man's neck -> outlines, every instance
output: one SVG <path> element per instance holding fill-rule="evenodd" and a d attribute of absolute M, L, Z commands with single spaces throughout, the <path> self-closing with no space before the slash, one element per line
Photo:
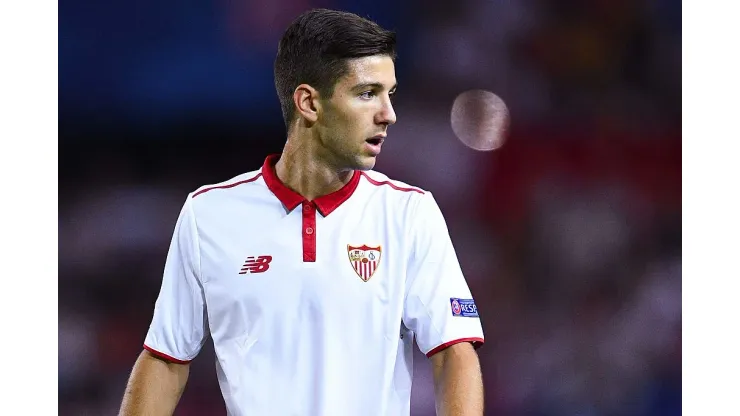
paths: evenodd
<path fill-rule="evenodd" d="M 284 148 L 281 156 L 275 167 L 276 175 L 286 186 L 310 201 L 317 198 L 337 191 L 350 181 L 353 173 L 351 170 L 340 170 L 329 161 L 327 156 L 322 154 L 314 145 L 315 141 L 308 137 L 301 138 L 289 137 Z"/>

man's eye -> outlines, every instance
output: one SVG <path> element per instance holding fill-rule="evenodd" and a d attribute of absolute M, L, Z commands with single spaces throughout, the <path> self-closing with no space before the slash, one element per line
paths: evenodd
<path fill-rule="evenodd" d="M 373 97 L 375 95 L 373 91 L 366 91 L 362 93 L 359 96 L 364 99 L 369 99 Z"/>

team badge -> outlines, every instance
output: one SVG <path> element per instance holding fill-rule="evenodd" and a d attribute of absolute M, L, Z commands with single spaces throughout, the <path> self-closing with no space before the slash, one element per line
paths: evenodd
<path fill-rule="evenodd" d="M 379 266 L 381 255 L 381 247 L 368 247 L 367 245 L 357 246 L 357 247 L 348 245 L 347 247 L 350 263 L 357 274 L 363 281 L 367 282 L 373 275 Z"/>

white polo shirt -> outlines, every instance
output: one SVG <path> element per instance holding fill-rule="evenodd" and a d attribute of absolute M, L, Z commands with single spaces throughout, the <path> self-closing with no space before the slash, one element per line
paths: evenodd
<path fill-rule="evenodd" d="M 217 358 L 217 375 L 229 415 L 249 415 L 352 416 L 406 415 L 410 413 L 413 339 L 427 357 L 457 342 L 483 343 L 483 333 L 475 304 L 462 273 L 442 215 L 432 195 L 372 171 L 355 171 L 349 183 L 335 193 L 308 201 L 282 184 L 273 170 L 279 155 L 268 156 L 261 170 L 249 172 L 217 185 L 205 186 L 188 195 L 178 219 L 164 269 L 163 281 L 144 348 L 170 361 L 187 362 L 196 357 L 208 335 L 212 337 Z"/>

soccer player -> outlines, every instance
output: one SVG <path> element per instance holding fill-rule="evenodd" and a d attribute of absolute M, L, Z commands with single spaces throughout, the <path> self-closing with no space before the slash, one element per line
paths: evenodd
<path fill-rule="evenodd" d="M 261 168 L 218 184 L 201 187 L 189 194 L 179 215 L 165 264 L 161 287 L 143 349 L 133 368 L 121 406 L 121 415 L 172 415 L 188 379 L 188 368 L 209 335 L 214 344 L 218 379 L 229 415 L 385 416 L 410 414 L 413 340 L 432 363 L 438 415 L 483 415 L 483 387 L 476 347 L 483 343 L 483 333 L 476 306 L 460 267 L 441 212 L 431 193 L 391 179 L 373 169 L 389 128 L 396 120 L 392 102 L 395 91 L 395 34 L 366 19 L 344 12 L 316 8 L 301 15 L 288 27 L 279 45 L 273 73 L 287 129 L 287 141 L 281 154 L 268 156 Z"/>

